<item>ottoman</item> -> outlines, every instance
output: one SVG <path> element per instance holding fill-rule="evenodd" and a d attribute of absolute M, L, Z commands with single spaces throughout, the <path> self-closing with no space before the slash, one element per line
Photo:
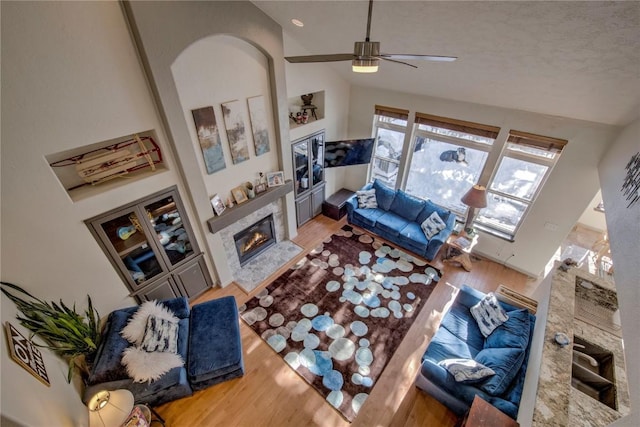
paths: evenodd
<path fill-rule="evenodd" d="M 243 376 L 244 368 L 241 338 L 237 305 L 233 296 L 225 297 L 195 305 L 191 310 L 187 371 L 189 383 L 194 391 L 200 390 L 227 380 Z"/>

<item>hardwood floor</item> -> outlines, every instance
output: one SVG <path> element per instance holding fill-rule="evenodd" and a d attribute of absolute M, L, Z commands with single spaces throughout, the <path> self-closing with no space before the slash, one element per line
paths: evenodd
<path fill-rule="evenodd" d="M 350 426 L 324 399 L 324 398 L 291 369 L 266 343 L 241 321 L 241 329 L 246 371 L 244 377 L 223 383 L 195 393 L 190 397 L 171 402 L 156 408 L 166 422 L 167 427 L 202 426 Z M 495 290 L 500 283 L 527 295 L 533 291 L 533 281 L 520 273 L 488 260 L 481 259 L 474 261 L 472 271 L 468 272 L 453 264 L 447 264 L 437 258 L 430 263 L 443 271 L 443 276 L 380 378 L 351 426 L 387 426 L 400 427 L 423 426 L 454 426 L 457 418 L 442 405 L 415 387 L 413 383 L 420 366 L 420 359 L 439 324 L 443 313 L 454 298 L 459 286 L 466 284 L 485 292 Z M 336 221 L 320 215 L 300 228 L 294 242 L 303 247 L 305 253 L 346 223 L 345 219 Z M 195 300 L 193 304 L 232 294 L 240 306 L 303 256 L 302 254 L 262 283 L 260 287 L 248 295 L 234 283 L 224 288 L 214 288 Z"/>

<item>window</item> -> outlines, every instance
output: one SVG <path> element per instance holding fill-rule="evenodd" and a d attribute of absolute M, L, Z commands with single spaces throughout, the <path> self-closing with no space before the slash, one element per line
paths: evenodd
<path fill-rule="evenodd" d="M 480 211 L 476 219 L 476 224 L 481 228 L 494 232 L 512 240 L 527 211 L 535 200 L 567 141 L 512 130 L 499 159 L 495 170 L 487 188 L 487 202 L 488 206 Z"/>
<path fill-rule="evenodd" d="M 395 188 L 403 150 L 409 110 L 404 110 L 376 105 L 375 110 L 374 122 L 375 136 L 375 144 L 371 163 L 370 176 L 370 180 L 377 179 L 384 182 L 390 187 Z"/>
<path fill-rule="evenodd" d="M 466 191 L 478 182 L 495 139 L 499 131 L 497 127 L 418 113 L 415 119 L 412 156 L 405 190 L 410 194 L 425 199 L 429 199 L 439 205 L 456 213 L 461 217 L 465 216 L 468 208 L 459 200 Z"/>

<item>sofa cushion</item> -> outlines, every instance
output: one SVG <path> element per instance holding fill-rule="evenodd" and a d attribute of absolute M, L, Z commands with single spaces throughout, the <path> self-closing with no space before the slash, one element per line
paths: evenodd
<path fill-rule="evenodd" d="M 475 319 L 482 334 L 487 337 L 491 334 L 494 329 L 505 322 L 508 318 L 507 314 L 498 302 L 497 299 L 493 293 L 489 293 L 477 304 L 470 308 L 470 312 Z"/>
<path fill-rule="evenodd" d="M 130 313 L 123 311 L 115 311 L 110 314 L 102 336 L 102 341 L 89 377 L 87 381 L 90 385 L 101 383 L 127 379 L 129 378 L 126 369 L 121 362 L 123 351 L 131 345 L 119 332 L 125 327 L 130 317 Z"/>
<path fill-rule="evenodd" d="M 518 373 L 522 365 L 525 355 L 525 350 L 517 348 L 488 348 L 479 352 L 474 359 L 478 362 L 494 370 L 496 374 L 478 385 L 479 388 L 491 395 L 499 396 L 505 393 Z"/>
<path fill-rule="evenodd" d="M 410 222 L 402 229 L 401 229 L 398 235 L 398 239 L 402 244 L 421 248 L 421 254 L 427 248 L 428 241 L 421 228 L 419 224 L 415 222 Z"/>
<path fill-rule="evenodd" d="M 467 307 L 454 303 L 446 316 L 444 316 L 441 323 L 440 329 L 444 328 L 464 342 L 469 351 L 471 358 L 484 348 L 485 340 L 480 332 L 476 322 L 470 314 Z M 457 357 L 463 357 L 462 355 Z"/>
<path fill-rule="evenodd" d="M 530 319 L 527 309 L 521 309 L 508 312 L 509 319 L 501 325 L 496 328 L 485 340 L 484 348 L 498 348 L 502 347 L 519 348 L 524 349 L 528 346 L 530 334 Z"/>
<path fill-rule="evenodd" d="M 451 212 L 436 205 L 430 200 L 426 200 L 423 210 L 420 212 L 416 218 L 416 222 L 421 223 L 425 221 L 433 212 L 437 212 L 441 219 L 446 223 L 448 220 Z"/>
<path fill-rule="evenodd" d="M 385 233 L 387 233 L 392 236 L 397 236 L 402 229 L 404 229 L 409 222 L 405 219 L 398 215 L 391 212 L 386 212 L 376 220 L 376 227 Z"/>
<path fill-rule="evenodd" d="M 375 227 L 378 218 L 387 212 L 383 210 L 379 208 L 375 209 L 357 209 L 353 211 L 353 216 L 356 222 L 360 222 L 364 225 L 371 227 Z"/>
<path fill-rule="evenodd" d="M 388 212 L 390 209 L 396 194 L 395 190 L 383 184 L 378 180 L 376 179 L 373 184 L 373 188 L 375 189 L 376 199 L 379 207 Z"/>
<path fill-rule="evenodd" d="M 438 363 L 441 366 L 448 370 L 447 371 L 453 375 L 456 382 L 465 383 L 474 383 L 496 374 L 493 370 L 472 359 L 445 359 Z"/>
<path fill-rule="evenodd" d="M 430 239 L 441 231 L 445 229 L 446 225 L 439 216 L 437 212 L 433 212 L 427 219 L 420 224 L 421 228 L 425 235 L 427 239 Z"/>
<path fill-rule="evenodd" d="M 409 195 L 401 190 L 397 190 L 396 194 L 389 210 L 399 215 L 410 221 L 415 221 L 419 213 L 423 210 L 425 201 Z"/>
<path fill-rule="evenodd" d="M 423 357 L 423 360 L 430 360 L 436 363 L 446 359 L 458 358 L 469 359 L 473 359 L 479 350 L 469 347 L 468 343 L 461 339 L 445 328 L 440 327 L 437 331 L 430 343 Z"/>
<path fill-rule="evenodd" d="M 374 188 L 369 190 L 365 190 L 357 191 L 356 194 L 358 202 L 358 209 L 373 209 L 378 207 Z"/>

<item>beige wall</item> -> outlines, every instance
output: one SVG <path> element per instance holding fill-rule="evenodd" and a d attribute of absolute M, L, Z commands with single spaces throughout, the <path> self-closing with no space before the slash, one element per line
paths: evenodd
<path fill-rule="evenodd" d="M 2 280 L 20 284 L 39 297 L 48 300 L 62 299 L 69 304 L 77 302 L 78 309 L 84 310 L 88 293 L 103 316 L 115 308 L 132 305 L 127 289 L 83 222 L 83 220 L 180 182 L 179 177 L 119 5 L 115 2 L 2 2 L 2 173 L 1 240 Z M 45 155 L 155 128 L 170 170 L 73 203 L 45 161 Z M 66 384 L 66 366 L 48 351 L 43 351 L 51 383 L 50 388 L 44 386 L 8 357 L 6 345 L 1 345 L 1 412 L 5 416 L 33 426 L 82 426 L 87 424 L 87 413 L 74 386 Z M 24 331 L 15 319 L 14 305 L 2 296 L 2 322 L 10 321 Z"/>
<path fill-rule="evenodd" d="M 362 87 L 351 87 L 349 133 L 370 132 L 372 124 L 371 119 L 375 104 L 401 108 L 410 110 L 410 115 L 420 112 L 481 123 L 564 139 L 569 141 L 543 189 L 522 224 L 513 243 L 482 233 L 477 248 L 479 253 L 502 262 L 512 254 L 507 265 L 534 277 L 541 275 L 546 265 L 594 196 L 599 187 L 597 168 L 600 159 L 620 129 L 612 126 L 482 105 Z M 543 227 L 546 221 L 558 225 L 558 231 L 550 231 Z M 366 170 L 362 171 L 361 184 L 366 181 Z"/>

